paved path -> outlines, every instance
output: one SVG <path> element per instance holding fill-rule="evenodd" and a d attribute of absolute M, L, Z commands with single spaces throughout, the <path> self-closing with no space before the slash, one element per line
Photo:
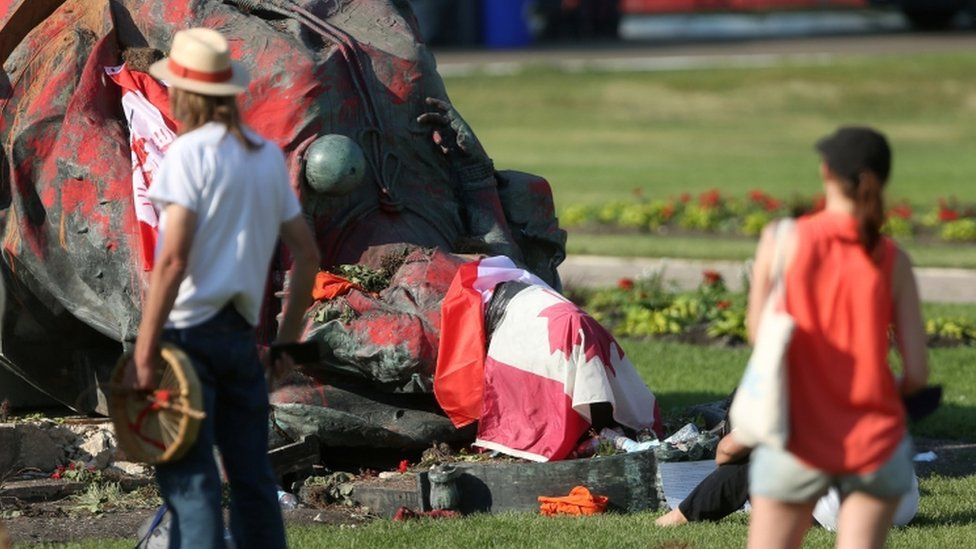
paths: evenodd
<path fill-rule="evenodd" d="M 666 280 L 682 289 L 693 289 L 701 283 L 703 270 L 713 270 L 721 273 L 731 289 L 738 290 L 742 289 L 747 262 L 722 261 L 638 258 L 575 255 L 568 258 L 559 269 L 564 285 L 570 287 L 606 287 L 615 285 L 620 278 L 634 278 L 651 276 L 661 272 Z M 976 303 L 976 271 L 963 269 L 919 268 L 916 272 L 922 300 L 932 302 Z"/>
<path fill-rule="evenodd" d="M 485 50 L 435 50 L 439 71 L 445 76 L 463 75 L 478 72 L 510 74 L 534 67 L 545 66 L 572 71 L 592 69 L 630 71 L 645 71 L 769 66 L 787 61 L 794 63 L 827 63 L 837 58 L 854 55 L 887 55 L 960 52 L 973 51 L 976 46 L 976 32 L 947 32 L 943 33 L 902 33 L 859 36 L 720 41 L 638 43 L 614 42 L 549 45 L 518 50 L 499 51 Z"/>

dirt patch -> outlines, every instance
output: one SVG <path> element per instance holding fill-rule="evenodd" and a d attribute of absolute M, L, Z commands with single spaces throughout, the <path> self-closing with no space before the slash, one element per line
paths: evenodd
<path fill-rule="evenodd" d="M 52 515 L 40 516 L 23 516 L 8 520 L 7 524 L 13 543 L 63 543 L 85 539 L 133 539 L 140 525 L 154 513 L 150 509 L 115 513 L 107 513 L 102 515 L 74 516 L 65 513 L 59 516 Z"/>
<path fill-rule="evenodd" d="M 63 501 L 32 505 L 24 511 L 24 515 L 6 520 L 5 524 L 11 536 L 11 540 L 16 544 L 64 543 L 86 539 L 134 539 L 140 526 L 154 514 L 155 510 L 135 510 L 104 513 L 99 515 L 72 513 L 66 510 Z M 361 524 L 372 519 L 361 509 L 338 506 L 331 506 L 323 509 L 296 509 L 283 512 L 287 524 L 294 525 L 326 524 L 330 525 Z"/>

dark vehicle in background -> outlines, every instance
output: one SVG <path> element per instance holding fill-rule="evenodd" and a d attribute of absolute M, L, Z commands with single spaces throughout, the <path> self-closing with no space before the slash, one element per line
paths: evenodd
<path fill-rule="evenodd" d="M 976 0 L 409 0 L 419 21 L 423 37 L 429 44 L 463 46 L 491 45 L 485 27 L 496 23 L 498 9 L 508 13 L 510 19 L 520 19 L 526 33 L 538 40 L 578 40 L 615 38 L 622 18 L 707 14 L 722 15 L 736 14 L 803 13 L 857 11 L 873 9 L 900 10 L 916 29 L 928 30 L 949 28 L 968 17 L 970 27 L 975 26 Z M 490 10 L 497 14 L 491 17 L 486 15 Z"/>

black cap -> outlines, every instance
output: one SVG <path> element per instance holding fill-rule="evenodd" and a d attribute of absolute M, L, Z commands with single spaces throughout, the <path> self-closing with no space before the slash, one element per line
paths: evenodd
<path fill-rule="evenodd" d="M 865 170 L 870 170 L 883 182 L 887 181 L 891 168 L 891 151 L 885 136 L 872 128 L 864 127 L 841 127 L 835 133 L 819 140 L 816 144 L 816 150 L 820 152 L 828 166 L 835 174 L 854 183 L 858 182 L 860 173 Z"/>

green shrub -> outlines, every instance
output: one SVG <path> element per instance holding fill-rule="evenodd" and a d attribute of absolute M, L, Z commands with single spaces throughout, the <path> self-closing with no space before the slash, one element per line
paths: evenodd
<path fill-rule="evenodd" d="M 976 219 L 971 219 L 967 218 L 949 222 L 943 225 L 940 234 L 942 240 L 953 242 L 976 242 Z"/>
<path fill-rule="evenodd" d="M 882 232 L 887 235 L 896 238 L 910 238 L 913 236 L 915 231 L 914 226 L 911 221 L 900 217 L 891 216 L 886 221 L 886 222 L 882 228 Z"/>
<path fill-rule="evenodd" d="M 728 338 L 733 341 L 744 342 L 748 340 L 746 321 L 746 311 L 744 307 L 730 308 L 720 311 L 715 319 L 708 325 L 707 332 L 708 336 L 715 339 Z"/>
<path fill-rule="evenodd" d="M 593 222 L 596 217 L 596 213 L 593 208 L 583 205 L 571 205 L 564 208 L 559 218 L 562 225 L 569 228 L 584 226 Z"/>
<path fill-rule="evenodd" d="M 742 234 L 752 237 L 757 237 L 762 231 L 765 226 L 772 221 L 773 217 L 771 214 L 765 211 L 759 211 L 748 214 L 744 220 L 741 229 Z"/>
<path fill-rule="evenodd" d="M 602 224 L 611 225 L 616 225 L 624 208 L 628 207 L 628 203 L 622 202 L 612 202 L 602 205 L 597 212 L 597 221 Z"/>
<path fill-rule="evenodd" d="M 697 205 L 689 205 L 684 211 L 679 220 L 679 225 L 684 228 L 692 230 L 709 231 L 715 230 L 718 226 L 722 218 L 718 209 L 714 208 L 704 207 Z"/>
<path fill-rule="evenodd" d="M 926 321 L 925 329 L 928 336 L 938 338 L 943 340 L 965 344 L 971 344 L 976 343 L 976 322 L 965 318 L 954 318 L 936 317 Z"/>
<path fill-rule="evenodd" d="M 649 217 L 646 204 L 642 203 L 633 203 L 625 206 L 620 210 L 617 224 L 622 227 L 631 228 L 644 229 L 648 227 Z"/>

